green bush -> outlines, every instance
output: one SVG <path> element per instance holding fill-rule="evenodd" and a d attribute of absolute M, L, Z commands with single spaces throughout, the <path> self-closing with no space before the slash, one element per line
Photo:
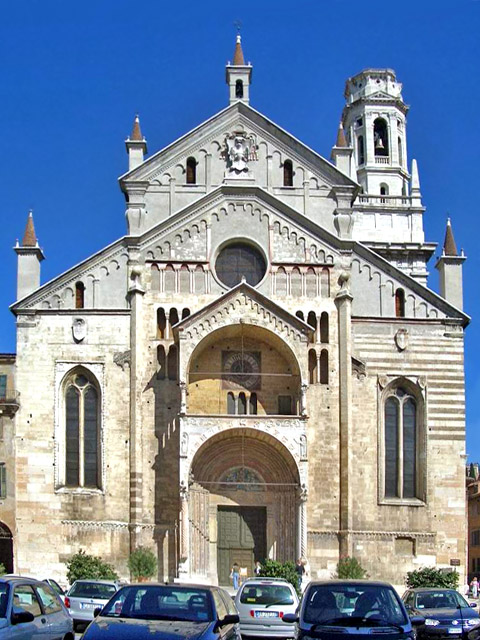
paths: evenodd
<path fill-rule="evenodd" d="M 442 569 L 438 569 L 433 567 L 425 567 L 418 570 L 412 571 L 407 573 L 405 580 L 407 587 L 412 588 L 420 587 L 441 588 L 446 588 L 457 589 L 459 582 L 459 574 L 455 571 L 446 571 Z"/>
<path fill-rule="evenodd" d="M 262 564 L 260 576 L 265 577 L 276 577 L 285 579 L 293 585 L 298 593 L 298 583 L 297 574 L 295 570 L 295 564 L 292 562 L 288 562 L 282 563 L 274 560 L 266 559 Z"/>
<path fill-rule="evenodd" d="M 336 569 L 336 573 L 334 577 L 340 579 L 363 579 L 368 577 L 367 571 L 362 567 L 357 558 L 347 556 L 340 559 L 337 565 Z"/>
<path fill-rule="evenodd" d="M 128 561 L 128 565 L 132 577 L 137 580 L 152 578 L 157 572 L 157 559 L 155 555 L 151 550 L 144 547 L 139 547 L 131 553 Z"/>
<path fill-rule="evenodd" d="M 82 549 L 79 552 L 73 555 L 67 563 L 67 578 L 70 584 L 79 579 L 109 579 L 114 580 L 118 579 L 118 575 L 110 564 L 104 562 L 101 558 L 87 554 Z"/>
<path fill-rule="evenodd" d="M 5 574 L 6 573 L 6 569 L 4 565 L 1 562 L 0 565 L 0 576 Z"/>

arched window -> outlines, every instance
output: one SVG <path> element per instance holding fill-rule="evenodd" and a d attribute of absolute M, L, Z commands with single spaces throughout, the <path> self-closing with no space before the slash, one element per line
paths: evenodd
<path fill-rule="evenodd" d="M 178 347 L 173 343 L 170 347 L 168 354 L 168 380 L 177 380 L 178 372 Z"/>
<path fill-rule="evenodd" d="M 308 298 L 317 297 L 317 277 L 315 271 L 312 267 L 308 267 L 306 275 L 306 294 Z"/>
<path fill-rule="evenodd" d="M 383 195 L 388 195 L 389 193 L 389 189 L 387 184 L 383 183 L 380 186 L 380 194 Z"/>
<path fill-rule="evenodd" d="M 186 163 L 186 184 L 196 184 L 196 167 L 197 163 L 194 157 L 188 157 Z"/>
<path fill-rule="evenodd" d="M 172 327 L 178 323 L 179 319 L 178 312 L 176 308 L 171 308 L 169 314 L 169 318 L 170 326 Z"/>
<path fill-rule="evenodd" d="M 316 315 L 314 311 L 310 311 L 308 314 L 307 318 L 307 322 L 314 331 L 318 330 L 317 329 L 317 319 Z"/>
<path fill-rule="evenodd" d="M 405 293 L 403 289 L 399 288 L 395 291 L 395 316 L 401 318 L 405 317 Z"/>
<path fill-rule="evenodd" d="M 296 267 L 294 267 L 291 272 L 290 276 L 291 288 L 291 295 L 297 297 L 302 297 L 302 276 L 299 269 Z"/>
<path fill-rule="evenodd" d="M 240 78 L 236 80 L 235 89 L 235 94 L 236 98 L 241 99 L 244 97 L 243 82 Z"/>
<path fill-rule="evenodd" d="M 403 166 L 403 148 L 402 141 L 401 137 L 398 137 L 398 161 L 401 166 Z"/>
<path fill-rule="evenodd" d="M 233 242 L 224 247 L 219 253 L 215 263 L 215 269 L 217 276 L 223 284 L 231 288 L 240 283 L 244 278 L 249 285 L 255 286 L 261 282 L 265 275 L 267 266 L 263 254 L 255 247 L 249 244 L 242 242 Z"/>
<path fill-rule="evenodd" d="M 71 376 L 65 387 L 65 485 L 73 487 L 100 487 L 100 413 L 99 390 L 94 380 L 86 373 L 80 371 Z"/>
<path fill-rule="evenodd" d="M 249 399 L 249 414 L 252 415 L 257 415 L 257 394 L 255 393 L 251 393 Z"/>
<path fill-rule="evenodd" d="M 317 355 L 314 349 L 310 349 L 308 354 L 309 362 L 309 384 L 313 384 L 317 383 Z"/>
<path fill-rule="evenodd" d="M 245 393 L 241 392 L 238 396 L 238 414 L 241 415 L 245 415 L 247 412 L 247 406 Z"/>
<path fill-rule="evenodd" d="M 287 275 L 285 270 L 283 267 L 279 267 L 276 273 L 275 279 L 276 285 L 276 296 L 286 296 L 287 292 Z"/>
<path fill-rule="evenodd" d="M 304 315 L 302 311 L 300 310 L 298 311 L 297 311 L 295 315 L 297 316 L 295 317 L 297 317 L 303 321 L 304 321 Z"/>
<path fill-rule="evenodd" d="M 157 379 L 165 379 L 166 358 L 165 349 L 163 345 L 159 345 L 157 348 L 157 363 L 158 367 L 157 374 Z"/>
<path fill-rule="evenodd" d="M 184 308 L 182 312 L 182 320 L 190 316 L 190 310 L 188 308 Z"/>
<path fill-rule="evenodd" d="M 75 284 L 75 308 L 78 309 L 82 309 L 84 308 L 85 300 L 85 285 L 80 281 Z"/>
<path fill-rule="evenodd" d="M 285 160 L 283 166 L 283 186 L 292 187 L 293 185 L 293 165 L 291 160 Z"/>
<path fill-rule="evenodd" d="M 161 339 L 165 339 L 166 323 L 166 316 L 164 308 L 161 307 L 157 309 L 157 338 Z"/>
<path fill-rule="evenodd" d="M 164 288 L 165 292 L 170 293 L 174 293 L 176 290 L 175 282 L 176 276 L 174 268 L 172 265 L 167 265 L 165 269 L 164 276 Z"/>
<path fill-rule="evenodd" d="M 201 294 L 205 294 L 205 273 L 202 265 L 198 265 L 195 270 L 194 275 L 194 283 L 195 293 Z"/>
<path fill-rule="evenodd" d="M 329 382 L 328 359 L 329 361 L 328 355 L 328 351 L 325 349 L 321 351 L 320 360 L 320 384 L 328 384 Z"/>
<path fill-rule="evenodd" d="M 374 144 L 375 156 L 389 156 L 389 150 L 388 131 L 387 122 L 382 118 L 377 118 L 374 122 Z"/>
<path fill-rule="evenodd" d="M 361 136 L 358 136 L 358 164 L 362 166 L 365 162 L 365 156 L 364 139 L 363 135 L 359 135 Z"/>
<path fill-rule="evenodd" d="M 235 398 L 233 393 L 230 391 L 227 395 L 227 414 L 230 415 L 235 415 L 236 412 L 235 407 Z"/>
<path fill-rule="evenodd" d="M 402 498 L 406 499 L 419 497 L 418 458 L 418 448 L 419 450 L 417 399 L 403 387 L 391 389 L 385 401 L 384 410 L 384 465 L 385 481 L 384 492 L 386 498 Z"/>
<path fill-rule="evenodd" d="M 322 312 L 320 319 L 320 342 L 325 343 L 329 343 L 329 318 L 327 312 Z"/>

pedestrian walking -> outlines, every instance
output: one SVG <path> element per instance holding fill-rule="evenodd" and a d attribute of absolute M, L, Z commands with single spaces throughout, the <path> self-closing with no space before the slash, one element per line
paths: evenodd
<path fill-rule="evenodd" d="M 232 580 L 232 582 L 234 590 L 238 590 L 239 584 L 240 573 L 240 569 L 239 565 L 235 562 L 234 562 L 231 570 L 230 577 Z"/>
<path fill-rule="evenodd" d="M 254 569 L 254 572 L 255 576 L 259 577 L 261 573 L 262 567 L 260 562 L 258 561 L 256 561 Z"/>
<path fill-rule="evenodd" d="M 295 565 L 295 570 L 297 574 L 297 581 L 298 591 L 301 592 L 302 582 L 305 571 L 304 561 L 302 558 L 298 558 Z"/>
<path fill-rule="evenodd" d="M 479 588 L 479 584 L 477 578 L 478 577 L 474 577 L 470 585 L 472 597 L 474 598 L 478 598 Z"/>

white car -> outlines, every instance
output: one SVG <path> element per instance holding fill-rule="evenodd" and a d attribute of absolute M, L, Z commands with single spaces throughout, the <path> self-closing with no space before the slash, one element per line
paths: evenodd
<path fill-rule="evenodd" d="M 294 614 L 297 609 L 299 600 L 296 590 L 288 581 L 278 578 L 251 578 L 242 583 L 235 596 L 235 603 L 240 619 L 240 629 L 242 638 L 246 636 L 265 637 L 275 637 L 294 638 L 294 626 L 284 624 L 282 618 L 287 613 Z"/>

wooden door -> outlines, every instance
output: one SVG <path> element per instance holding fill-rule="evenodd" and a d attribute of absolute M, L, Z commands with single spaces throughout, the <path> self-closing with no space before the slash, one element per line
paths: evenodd
<path fill-rule="evenodd" d="M 266 507 L 228 507 L 218 506 L 218 522 L 217 555 L 219 584 L 226 585 L 231 584 L 230 573 L 234 561 L 241 567 L 247 567 L 248 577 L 252 577 L 255 560 L 263 561 L 266 556 Z"/>

